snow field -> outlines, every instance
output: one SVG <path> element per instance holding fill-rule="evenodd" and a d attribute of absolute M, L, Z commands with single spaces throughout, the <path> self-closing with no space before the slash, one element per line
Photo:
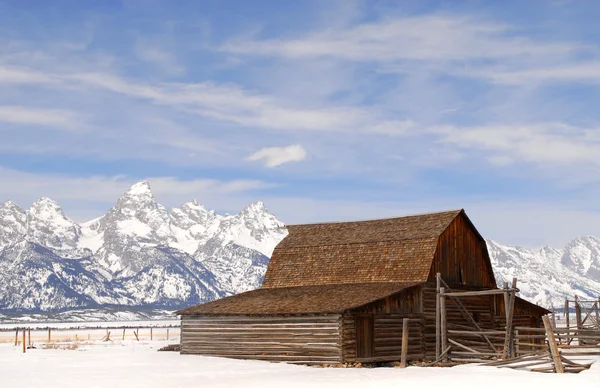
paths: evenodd
<path fill-rule="evenodd" d="M 458 388 L 479 387 L 492 388 L 545 386 L 544 388 L 571 386 L 576 387 L 598 387 L 600 382 L 600 357 L 593 358 L 596 362 L 590 369 L 579 374 L 544 374 L 525 371 L 468 365 L 449 368 L 433 368 L 411 367 L 405 369 L 393 368 L 320 368 L 254 361 L 183 355 L 176 352 L 157 352 L 159 348 L 177 341 L 156 340 L 100 342 L 81 343 L 77 346 L 30 350 L 24 355 L 20 348 L 10 344 L 0 344 L 0 384 L 3 388 L 22 387 L 69 388 L 130 387 L 160 388 L 171 387 L 258 387 L 262 388 L 327 387 L 367 388 L 406 387 L 430 387 Z"/>
<path fill-rule="evenodd" d="M 26 325 L 20 324 L 0 324 L 0 344 L 6 343 L 14 346 L 16 329 L 20 328 L 17 338 L 18 343 L 22 344 L 22 329 L 26 331 L 26 341 L 29 345 L 29 329 L 31 329 L 31 344 L 36 347 L 43 347 L 63 345 L 73 342 L 79 344 L 92 344 L 105 338 L 110 331 L 110 340 L 113 342 L 137 340 L 134 333 L 137 329 L 139 341 L 148 341 L 175 340 L 179 341 L 180 332 L 179 321 L 168 320 L 166 321 L 143 321 L 121 322 L 74 322 L 52 323 L 35 323 Z M 48 327 L 50 327 L 50 342 L 48 342 Z"/>

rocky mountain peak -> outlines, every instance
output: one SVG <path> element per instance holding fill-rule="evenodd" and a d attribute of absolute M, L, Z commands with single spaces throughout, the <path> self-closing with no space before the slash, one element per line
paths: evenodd
<path fill-rule="evenodd" d="M 148 183 L 144 181 L 145 182 L 140 182 L 133 185 L 119 198 L 113 209 L 127 216 L 131 216 L 135 217 L 137 212 L 147 210 L 157 209 L 159 207 Z"/>
<path fill-rule="evenodd" d="M 26 217 L 26 211 L 22 208 L 12 201 L 6 201 L 0 205 L 0 217 L 13 216 Z"/>
<path fill-rule="evenodd" d="M 255 201 L 243 209 L 242 212 L 251 213 L 262 213 L 267 212 L 265 205 L 262 201 Z"/>
<path fill-rule="evenodd" d="M 24 210 L 14 202 L 10 200 L 7 200 L 0 205 L 0 209 L 19 209 L 23 211 L 24 213 Z"/>
<path fill-rule="evenodd" d="M 22 240 L 26 233 L 27 227 L 27 216 L 25 210 L 20 207 L 12 201 L 5 201 L 0 207 L 0 248 L 7 245 L 12 244 L 20 240 Z"/>
<path fill-rule="evenodd" d="M 29 240 L 37 244 L 53 249 L 76 249 L 79 238 L 81 235 L 81 227 L 76 223 L 64 215 L 63 210 L 57 202 L 47 197 L 44 197 L 33 203 L 27 213 L 27 236 Z"/>
<path fill-rule="evenodd" d="M 29 210 L 29 214 L 32 214 L 39 218 L 47 219 L 51 219 L 57 217 L 57 216 L 61 218 L 65 217 L 62 209 L 60 205 L 55 201 L 47 197 L 43 197 L 33 203 Z"/>
<path fill-rule="evenodd" d="M 127 190 L 126 195 L 135 196 L 141 196 L 148 195 L 152 196 L 152 193 L 150 185 L 147 181 L 142 181 L 134 184 Z"/>
<path fill-rule="evenodd" d="M 565 247 L 561 262 L 564 265 L 575 271 L 581 275 L 590 276 L 600 282 L 600 238 L 592 236 L 581 236 L 568 243 Z"/>

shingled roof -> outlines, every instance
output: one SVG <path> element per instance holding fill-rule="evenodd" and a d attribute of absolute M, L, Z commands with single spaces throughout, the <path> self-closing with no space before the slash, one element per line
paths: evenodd
<path fill-rule="evenodd" d="M 381 299 L 415 285 L 414 283 L 363 283 L 361 284 L 345 284 L 276 288 L 263 288 L 228 297 L 177 311 L 177 315 L 260 315 L 283 314 L 303 314 L 340 313 L 350 309 L 362 306 L 373 301 Z"/>
<path fill-rule="evenodd" d="M 464 210 L 455 210 L 443 212 L 377 220 L 288 226 L 289 235 L 275 248 L 261 288 L 272 288 L 334 284 L 381 283 L 385 282 L 398 283 L 422 283 L 427 281 L 439 237 L 450 224 Z"/>

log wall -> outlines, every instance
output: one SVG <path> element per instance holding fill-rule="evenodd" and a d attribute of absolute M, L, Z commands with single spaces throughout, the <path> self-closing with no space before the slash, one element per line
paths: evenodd
<path fill-rule="evenodd" d="M 408 352 L 407 360 L 419 360 L 424 359 L 423 323 L 421 314 L 373 314 L 374 326 L 374 352 L 373 357 L 367 358 L 357 358 L 356 349 L 356 336 L 355 315 L 349 313 L 343 315 L 343 358 L 344 362 L 369 362 L 400 361 L 401 357 L 402 343 L 402 324 L 403 318 L 409 318 Z"/>
<path fill-rule="evenodd" d="M 183 316 L 181 330 L 181 353 L 221 357 L 275 361 L 283 361 L 291 363 L 316 364 L 342 363 L 341 338 L 342 319 L 340 314 L 328 314 L 326 315 L 264 316 Z"/>
<path fill-rule="evenodd" d="M 403 318 L 409 318 L 408 353 L 407 360 L 423 360 L 425 343 L 423 337 L 424 324 L 422 312 L 422 290 L 420 285 L 412 288 L 356 309 L 347 312 L 343 315 L 342 330 L 343 338 L 342 345 L 343 361 L 348 362 L 366 362 L 397 361 L 401 360 L 402 340 L 402 324 Z M 373 357 L 365 358 L 357 358 L 356 339 L 356 316 L 372 316 L 374 325 L 374 342 Z"/>

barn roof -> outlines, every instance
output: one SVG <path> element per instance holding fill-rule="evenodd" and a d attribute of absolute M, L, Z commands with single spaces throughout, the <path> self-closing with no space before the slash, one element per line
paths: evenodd
<path fill-rule="evenodd" d="M 184 309 L 175 313 L 179 315 L 252 315 L 340 313 L 350 309 L 362 306 L 416 285 L 415 283 L 361 283 L 359 284 L 336 284 L 278 288 L 262 288 Z"/>
<path fill-rule="evenodd" d="M 275 248 L 261 288 L 269 288 L 334 284 L 396 282 L 421 283 L 427 281 L 439 237 L 455 218 L 460 214 L 464 214 L 463 209 L 443 212 L 377 220 L 288 226 L 289 235 Z"/>

